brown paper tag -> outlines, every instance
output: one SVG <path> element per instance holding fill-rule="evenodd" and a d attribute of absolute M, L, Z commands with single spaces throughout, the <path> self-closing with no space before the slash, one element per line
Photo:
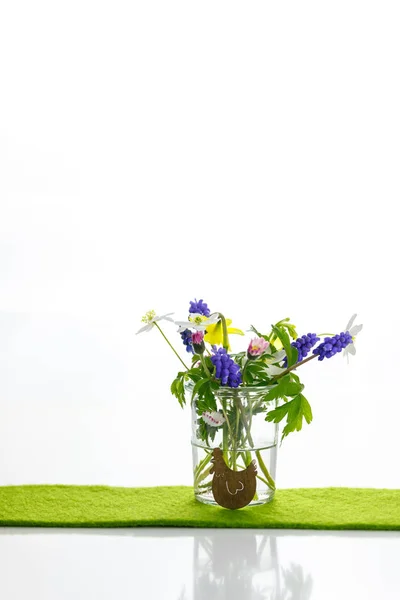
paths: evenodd
<path fill-rule="evenodd" d="M 251 462 L 246 469 L 239 471 L 233 471 L 226 465 L 221 448 L 214 448 L 213 453 L 211 474 L 214 474 L 212 482 L 212 490 L 215 501 L 221 506 L 228 509 L 237 509 L 242 508 L 249 504 L 255 496 L 256 490 L 256 475 L 257 473 L 255 460 Z"/>

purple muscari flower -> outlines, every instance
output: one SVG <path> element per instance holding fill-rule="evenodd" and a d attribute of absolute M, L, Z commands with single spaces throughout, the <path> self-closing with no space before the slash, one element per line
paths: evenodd
<path fill-rule="evenodd" d="M 187 352 L 195 353 L 194 352 L 192 342 L 192 332 L 188 329 L 187 329 L 180 333 L 183 342 L 186 347 Z"/>
<path fill-rule="evenodd" d="M 298 338 L 290 345 L 297 349 L 298 353 L 298 358 L 297 362 L 299 362 L 305 358 L 308 354 L 311 349 L 320 339 L 315 333 L 309 333 Z M 284 360 L 284 366 L 287 367 L 287 357 Z"/>
<path fill-rule="evenodd" d="M 194 313 L 202 315 L 208 317 L 210 316 L 210 310 L 205 302 L 201 299 L 198 301 L 195 299 L 194 301 L 190 301 L 190 304 L 189 313 Z"/>
<path fill-rule="evenodd" d="M 215 377 L 221 380 L 221 385 L 236 388 L 242 383 L 242 377 L 239 365 L 234 362 L 227 352 L 225 348 L 219 348 L 217 351 L 216 345 L 212 347 L 214 353 L 211 357 L 211 361 L 215 367 Z"/>
<path fill-rule="evenodd" d="M 351 343 L 353 343 L 352 337 L 350 333 L 347 331 L 336 335 L 332 337 L 325 337 L 323 342 L 315 349 L 313 350 L 313 354 L 318 355 L 318 360 L 322 361 L 325 358 L 329 358 L 340 352 L 345 348 Z"/>

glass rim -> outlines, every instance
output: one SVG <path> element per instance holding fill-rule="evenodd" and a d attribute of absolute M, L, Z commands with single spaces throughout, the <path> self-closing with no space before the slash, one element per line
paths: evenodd
<path fill-rule="evenodd" d="M 259 393 L 268 393 L 273 387 L 273 385 L 269 384 L 263 385 L 252 385 L 244 386 L 242 385 L 235 388 L 228 386 L 222 386 L 215 390 L 212 391 L 215 396 L 235 396 L 236 394 Z M 190 379 L 184 382 L 185 389 L 188 391 L 192 391 L 195 385 L 193 381 Z"/>
<path fill-rule="evenodd" d="M 240 393 L 247 392 L 263 392 L 267 393 L 273 386 L 267 384 L 263 385 L 259 385 L 239 386 L 234 388 L 227 386 L 222 386 L 216 390 L 212 390 L 216 395 L 220 394 L 227 395 L 235 395 L 236 392 Z"/>

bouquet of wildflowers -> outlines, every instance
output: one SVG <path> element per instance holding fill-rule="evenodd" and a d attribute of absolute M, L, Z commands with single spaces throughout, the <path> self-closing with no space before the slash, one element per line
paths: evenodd
<path fill-rule="evenodd" d="M 307 333 L 298 337 L 295 326 L 286 318 L 276 322 L 265 334 L 251 325 L 250 330 L 253 336 L 246 349 L 237 353 L 231 353 L 229 335 L 245 335 L 242 330 L 232 327 L 232 321 L 219 312 L 212 312 L 202 299 L 190 301 L 188 320 L 174 321 L 171 317 L 172 313 L 158 317 L 152 310 L 142 318 L 145 324 L 138 333 L 155 328 L 159 330 L 178 358 L 183 367 L 172 382 L 171 391 L 182 407 L 189 398 L 192 406 L 194 433 L 191 444 L 202 449 L 202 454 L 196 457 L 194 468 L 195 492 L 200 495 L 210 493 L 212 468 L 209 464 L 212 459 L 212 451 L 217 447 L 221 449 L 226 464 L 233 472 L 248 468 L 253 458 L 257 461 L 257 477 L 265 486 L 267 493 L 275 489 L 274 480 L 263 456 L 264 445 L 256 440 L 263 438 L 263 430 L 255 422 L 260 423 L 260 417 L 265 425 L 283 423 L 282 440 L 292 432 L 301 430 L 304 422 L 310 423 L 312 419 L 312 410 L 304 394 L 304 387 L 295 371 L 311 360 L 323 361 L 342 353 L 345 357 L 355 353 L 355 336 L 362 330 L 362 325 L 354 325 L 355 314 L 341 333 L 336 334 L 326 333 Z M 188 357 L 184 360 L 160 327 L 161 319 L 176 323 L 181 343 Z M 267 441 L 272 445 L 264 447 L 269 449 L 276 445 L 276 439 Z"/>

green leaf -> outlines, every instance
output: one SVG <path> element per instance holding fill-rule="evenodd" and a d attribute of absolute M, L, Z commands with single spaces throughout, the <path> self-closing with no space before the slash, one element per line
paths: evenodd
<path fill-rule="evenodd" d="M 203 378 L 199 380 L 198 380 L 195 385 L 192 392 L 192 401 L 196 395 L 199 394 L 200 388 L 206 384 L 209 380 L 208 378 Z"/>
<path fill-rule="evenodd" d="M 289 375 L 287 375 L 278 380 L 277 384 L 266 394 L 265 399 L 266 401 L 270 401 L 275 399 L 282 398 L 285 394 L 284 390 L 286 385 L 290 382 L 290 378 Z"/>
<path fill-rule="evenodd" d="M 287 328 L 289 334 L 294 340 L 297 339 L 298 335 L 296 329 L 296 327 L 292 324 L 288 323 L 284 326 Z"/>
<path fill-rule="evenodd" d="M 291 345 L 289 334 L 284 329 L 288 324 L 278 324 L 272 327 L 274 335 L 280 340 L 283 346 L 287 356 L 288 367 L 290 367 L 297 363 L 298 359 L 298 352 L 296 348 Z"/>
<path fill-rule="evenodd" d="M 191 369 L 186 372 L 186 376 L 192 380 L 195 383 L 201 379 L 203 374 L 203 372 L 200 368 L 196 367 Z"/>
<path fill-rule="evenodd" d="M 207 442 L 207 445 L 210 445 L 210 440 L 213 441 L 218 431 L 219 430 L 215 427 L 207 425 L 202 418 L 199 418 L 197 422 L 198 424 L 198 429 L 196 433 L 197 437 Z"/>
<path fill-rule="evenodd" d="M 251 372 L 251 371 L 248 370 L 245 372 L 244 383 L 252 385 L 254 382 L 254 378 Z"/>
<path fill-rule="evenodd" d="M 284 394 L 287 396 L 291 396 L 291 397 L 295 396 L 301 392 L 304 388 L 304 385 L 299 382 L 291 381 L 290 381 L 286 384 Z"/>
<path fill-rule="evenodd" d="M 269 422 L 279 423 L 284 417 L 286 417 L 289 411 L 289 403 L 286 403 L 268 412 L 266 417 L 265 420 Z"/>
<path fill-rule="evenodd" d="M 313 418 L 312 411 L 311 407 L 307 399 L 302 395 L 301 394 L 302 402 L 303 415 L 308 425 L 309 424 L 310 424 Z"/>
<path fill-rule="evenodd" d="M 277 384 L 266 394 L 265 399 L 266 401 L 270 401 L 276 399 L 282 398 L 285 396 L 295 396 L 301 392 L 304 388 L 304 385 L 299 382 L 293 381 L 290 374 L 285 375 L 285 376 L 278 380 Z"/>
<path fill-rule="evenodd" d="M 291 322 L 290 324 L 290 318 L 285 318 L 280 321 L 275 325 L 282 328 L 286 328 L 289 334 L 292 338 L 293 339 L 297 339 L 298 336 L 295 325 L 294 326 Z"/>
<path fill-rule="evenodd" d="M 185 395 L 184 381 L 186 373 L 182 372 L 179 372 L 177 376 L 171 385 L 171 393 L 177 398 L 180 405 L 182 409 L 186 402 Z"/>
<path fill-rule="evenodd" d="M 219 382 L 215 380 L 211 380 L 210 383 L 210 387 L 212 390 L 216 390 L 220 388 L 221 387 Z"/>
<path fill-rule="evenodd" d="M 244 364 L 243 365 L 246 355 L 246 353 L 245 352 L 241 352 L 233 355 L 231 355 L 234 359 L 237 364 L 242 368 L 243 368 Z"/>
<path fill-rule="evenodd" d="M 208 410 L 212 411 L 217 410 L 217 405 L 215 397 L 213 391 L 213 382 L 209 380 L 201 389 L 201 395 L 204 399 L 207 404 L 208 408 Z"/>
<path fill-rule="evenodd" d="M 214 394 L 215 386 L 215 382 L 211 380 L 205 380 L 203 384 L 198 388 L 198 394 L 194 401 L 195 403 L 197 414 L 202 415 L 206 411 L 213 411 L 217 410 L 217 405 L 216 400 Z M 218 383 L 216 387 L 219 387 Z"/>
<path fill-rule="evenodd" d="M 289 366 L 291 366 L 297 363 L 298 361 L 298 351 L 296 347 L 291 346 L 291 350 L 292 354 L 291 360 L 292 364 Z"/>
<path fill-rule="evenodd" d="M 274 333 L 280 340 L 285 350 L 289 367 L 297 362 L 297 350 L 291 346 L 290 338 L 288 334 L 285 330 L 281 328 L 277 325 L 271 327 Z M 296 350 L 296 352 L 293 351 Z"/>
<path fill-rule="evenodd" d="M 290 432 L 299 431 L 302 429 L 303 421 L 304 420 L 309 424 L 312 420 L 312 411 L 310 405 L 307 400 L 302 394 L 298 394 L 289 402 L 267 413 L 266 417 L 266 421 L 278 423 L 286 417 L 287 421 L 282 433 L 282 441 Z"/>
<path fill-rule="evenodd" d="M 261 334 L 253 325 L 250 325 L 250 330 L 254 333 L 260 338 L 262 338 L 266 340 L 267 341 L 269 341 L 269 336 L 265 334 Z"/>

